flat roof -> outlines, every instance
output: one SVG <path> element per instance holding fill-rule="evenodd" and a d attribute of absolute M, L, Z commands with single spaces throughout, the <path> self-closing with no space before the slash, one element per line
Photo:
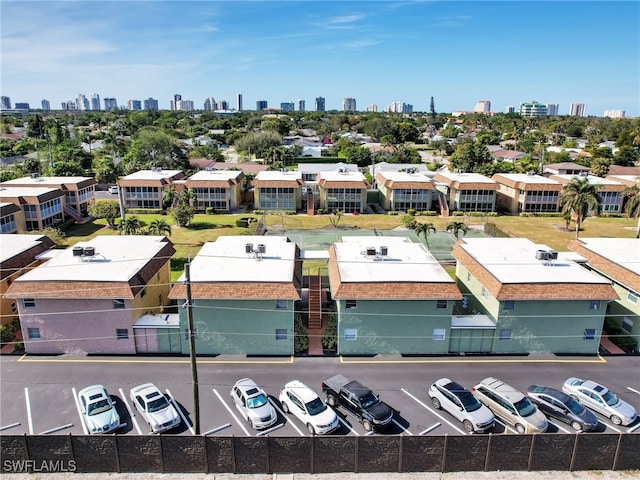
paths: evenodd
<path fill-rule="evenodd" d="M 242 282 L 251 283 L 292 282 L 294 275 L 296 248 L 295 243 L 289 242 L 287 236 L 221 236 L 216 241 L 205 243 L 191 262 L 190 275 L 192 282 Z M 266 253 L 260 254 L 246 253 L 246 244 L 252 244 L 253 250 L 257 250 L 259 245 L 265 245 Z M 185 281 L 184 272 L 178 281 Z"/>
<path fill-rule="evenodd" d="M 587 178 L 590 184 L 597 185 L 611 185 L 618 186 L 623 185 L 619 181 L 615 181 L 610 179 L 599 177 L 594 175 L 582 176 L 577 175 L 573 174 L 557 174 L 552 176 L 552 178 L 556 178 L 564 180 L 569 182 L 576 178 Z"/>
<path fill-rule="evenodd" d="M 4 187 L 0 186 L 0 196 L 5 198 L 9 197 L 13 198 L 22 197 L 37 197 L 52 192 L 59 192 L 61 197 L 65 194 L 60 188 L 47 187 L 27 187 L 29 186 Z"/>
<path fill-rule="evenodd" d="M 412 164 L 402 163 L 398 163 L 380 162 L 373 165 L 373 170 L 377 173 L 382 171 L 389 172 L 401 170 L 414 169 L 424 174 L 431 171 L 422 163 Z"/>
<path fill-rule="evenodd" d="M 640 276 L 640 239 L 630 238 L 581 238 L 577 239 L 581 242 L 583 247 L 608 260 L 621 266 L 626 269 L 631 271 Z"/>
<path fill-rule="evenodd" d="M 408 238 L 396 237 L 379 237 L 345 236 L 338 242 L 334 244 L 341 282 L 360 283 L 391 282 L 414 283 L 451 283 L 455 282 L 423 244 L 411 242 Z M 366 254 L 368 248 L 374 248 L 378 253 L 381 246 L 386 246 L 388 250 L 387 256 L 377 255 L 370 256 Z"/>
<path fill-rule="evenodd" d="M 496 325 L 489 316 L 481 314 L 475 315 L 452 315 L 451 326 L 452 329 L 495 329 Z"/>
<path fill-rule="evenodd" d="M 6 186 L 21 185 L 57 184 L 61 185 L 64 184 L 77 184 L 94 179 L 92 177 L 74 176 L 64 177 L 66 176 L 40 176 L 35 178 L 29 177 L 23 177 L 2 182 L 0 185 Z"/>
<path fill-rule="evenodd" d="M 264 180 L 293 181 L 302 180 L 302 173 L 298 171 L 268 171 L 266 170 L 258 172 L 255 178 L 257 180 Z"/>
<path fill-rule="evenodd" d="M 530 183 L 539 184 L 557 185 L 561 184 L 557 181 L 540 175 L 533 175 L 517 173 L 516 174 L 504 173 L 498 173 L 493 177 L 501 177 L 516 182 L 520 182 L 526 184 Z"/>
<path fill-rule="evenodd" d="M 364 175 L 358 171 L 353 171 L 339 172 L 336 170 L 332 171 L 327 171 L 319 172 L 319 177 L 327 181 L 336 181 L 355 182 L 353 181 L 362 182 L 367 181 Z"/>
<path fill-rule="evenodd" d="M 146 314 L 137 319 L 133 326 L 134 329 L 139 328 L 171 328 L 175 329 L 179 328 L 179 314 L 168 314 Z"/>
<path fill-rule="evenodd" d="M 525 238 L 464 238 L 458 246 L 470 255 L 484 268 L 499 281 L 504 284 L 560 283 L 605 284 L 609 283 L 602 277 L 585 269 L 573 261 L 564 252 L 558 252 L 558 259 L 550 262 L 543 262 L 535 258 L 536 250 L 553 250 L 545 244 L 537 244 Z"/>
<path fill-rule="evenodd" d="M 145 180 L 168 179 L 180 174 L 183 173 L 181 170 L 162 170 L 158 171 L 148 170 L 141 170 L 121 178 L 128 180 Z"/>
<path fill-rule="evenodd" d="M 422 173 L 412 173 L 396 171 L 388 171 L 382 170 L 375 173 L 381 176 L 386 179 L 391 180 L 395 182 L 415 182 L 429 184 L 433 183 L 431 178 Z"/>
<path fill-rule="evenodd" d="M 117 236 L 104 235 L 96 237 L 89 241 L 79 242 L 63 251 L 43 264 L 20 277 L 15 281 L 62 281 L 127 282 L 134 276 L 168 244 L 165 236 L 128 235 Z M 73 249 L 76 245 L 84 247 L 90 246 L 95 248 L 95 254 L 91 260 L 82 260 L 78 257 L 73 257 Z"/>
<path fill-rule="evenodd" d="M 198 181 L 226 181 L 235 179 L 244 173 L 240 170 L 219 170 L 202 170 L 189 177 L 188 180 L 191 181 L 197 180 Z"/>
<path fill-rule="evenodd" d="M 358 171 L 358 166 L 354 164 L 348 164 L 340 162 L 340 163 L 331 164 L 323 163 L 304 163 L 298 164 L 297 171 L 304 173 L 317 173 L 323 171 L 336 171 L 340 168 L 344 168 L 350 171 Z"/>
<path fill-rule="evenodd" d="M 21 234 L 2 234 L 0 237 L 0 262 L 4 263 L 6 261 L 42 243 L 43 235 Z"/>
<path fill-rule="evenodd" d="M 496 182 L 490 178 L 484 175 L 477 173 L 465 173 L 443 172 L 438 172 L 438 176 L 439 175 L 446 178 L 453 182 L 466 183 L 487 183 L 494 184 L 498 182 Z"/>

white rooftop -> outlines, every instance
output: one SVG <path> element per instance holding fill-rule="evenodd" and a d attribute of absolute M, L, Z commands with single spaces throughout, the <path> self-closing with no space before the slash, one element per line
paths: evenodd
<path fill-rule="evenodd" d="M 238 178 L 243 172 L 240 170 L 202 170 L 189 177 L 189 180 L 205 181 L 209 180 L 216 181 L 226 181 Z"/>
<path fill-rule="evenodd" d="M 364 175 L 358 171 L 352 171 L 340 172 L 335 170 L 333 171 L 327 171 L 319 172 L 319 177 L 327 181 L 334 181 L 357 182 L 363 182 L 367 180 Z"/>
<path fill-rule="evenodd" d="M 463 183 L 488 183 L 495 184 L 496 182 L 490 178 L 484 175 L 477 173 L 466 173 L 444 172 L 437 172 L 442 176 L 451 180 L 451 181 Z"/>
<path fill-rule="evenodd" d="M 90 260 L 82 260 L 78 257 L 73 257 L 73 247 L 68 248 L 38 267 L 20 277 L 15 281 L 54 281 L 127 282 L 143 268 L 167 243 L 164 236 L 156 236 L 130 235 L 114 236 L 105 235 L 96 237 L 89 241 L 77 243 L 73 246 L 91 246 L 95 248 L 95 256 Z"/>
<path fill-rule="evenodd" d="M 530 183 L 540 184 L 557 185 L 561 184 L 557 181 L 540 175 L 533 175 L 518 173 L 514 174 L 510 173 L 500 173 L 496 174 L 503 178 L 511 180 L 515 182 Z"/>
<path fill-rule="evenodd" d="M 134 329 L 139 328 L 173 328 L 171 329 L 179 328 L 179 314 L 168 314 L 164 313 L 162 314 L 146 314 L 137 319 L 133 326 Z"/>
<path fill-rule="evenodd" d="M 600 284 L 608 282 L 601 277 L 587 270 L 573 261 L 564 253 L 558 251 L 558 259 L 550 262 L 543 262 L 535 258 L 538 249 L 548 251 L 552 249 L 546 245 L 534 243 L 528 239 L 520 238 L 464 238 L 460 246 L 503 284 L 554 283 L 569 283 Z"/>
<path fill-rule="evenodd" d="M 77 184 L 88 180 L 92 180 L 92 177 L 74 176 L 65 177 L 65 176 L 40 176 L 36 178 L 28 177 L 23 177 L 2 182 L 0 185 L 6 186 L 23 185 L 27 185 L 52 184 Z"/>
<path fill-rule="evenodd" d="M 593 175 L 584 176 L 580 176 L 573 174 L 558 174 L 553 177 L 564 179 L 568 181 L 571 181 L 576 178 L 587 178 L 590 184 L 595 185 L 615 185 L 617 186 L 622 185 L 620 182 L 605 178 L 600 177 Z"/>
<path fill-rule="evenodd" d="M 421 173 L 412 173 L 396 171 L 379 171 L 376 173 L 384 178 L 390 180 L 398 182 L 418 182 L 428 184 L 432 184 L 432 180 L 427 176 Z"/>
<path fill-rule="evenodd" d="M 4 262 L 31 248 L 36 246 L 42 242 L 42 235 L 20 234 L 2 234 L 0 237 L 0 262 Z"/>
<path fill-rule="evenodd" d="M 128 180 L 147 180 L 166 179 L 171 178 L 181 173 L 181 170 L 161 170 L 157 171 L 149 170 L 140 170 L 122 178 Z"/>
<path fill-rule="evenodd" d="M 52 192 L 59 192 L 60 196 L 64 195 L 63 191 L 57 188 L 51 187 L 32 187 L 24 186 L 8 187 L 0 186 L 0 197 L 8 198 L 27 197 L 37 197 Z"/>
<path fill-rule="evenodd" d="M 190 275 L 192 282 L 246 282 L 250 283 L 281 282 L 292 282 L 296 259 L 295 254 L 295 243 L 289 242 L 286 236 L 221 236 L 214 242 L 206 242 L 191 262 Z M 264 245 L 266 250 L 265 254 L 246 254 L 246 244 L 252 244 L 253 250 L 257 250 L 259 245 Z M 184 282 L 184 273 L 179 280 Z"/>
<path fill-rule="evenodd" d="M 336 171 L 340 168 L 346 169 L 350 171 L 358 171 L 358 166 L 354 164 L 348 164 L 340 162 L 335 164 L 319 163 L 304 163 L 298 164 L 297 168 L 299 172 L 306 173 L 317 173 L 323 171 Z"/>
<path fill-rule="evenodd" d="M 380 162 L 373 166 L 373 170 L 377 173 L 382 171 L 389 172 L 402 170 L 415 169 L 420 172 L 425 174 L 430 171 L 423 163 L 416 164 L 396 163 Z"/>
<path fill-rule="evenodd" d="M 607 177 L 614 179 L 619 179 L 623 181 L 631 182 L 640 183 L 640 175 L 620 175 L 612 174 L 614 175 L 610 175 Z"/>
<path fill-rule="evenodd" d="M 302 173 L 298 171 L 268 171 L 260 171 L 255 178 L 258 180 L 272 180 L 291 181 L 302 180 Z"/>
<path fill-rule="evenodd" d="M 612 262 L 616 263 L 640 276 L 640 239 L 632 238 L 579 238 L 585 248 L 607 259 Z"/>
<path fill-rule="evenodd" d="M 344 236 L 341 241 L 334 244 L 341 282 L 365 282 L 454 283 L 452 279 L 423 244 L 411 242 L 408 238 L 398 237 L 378 237 Z M 367 248 L 374 247 L 377 253 L 383 245 L 389 250 L 386 256 L 377 255 L 373 256 L 366 255 Z"/>

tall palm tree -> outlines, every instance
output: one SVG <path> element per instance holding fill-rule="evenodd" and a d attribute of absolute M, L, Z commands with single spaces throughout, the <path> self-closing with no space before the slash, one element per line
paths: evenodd
<path fill-rule="evenodd" d="M 638 217 L 638 224 L 636 234 L 636 238 L 640 238 L 640 188 L 637 184 L 626 188 L 620 193 L 626 200 L 624 210 L 628 217 Z"/>
<path fill-rule="evenodd" d="M 468 228 L 466 224 L 464 222 L 456 221 L 452 221 L 446 225 L 446 230 L 447 232 L 451 231 L 458 240 L 458 235 L 460 231 L 464 235 L 468 232 Z"/>
<path fill-rule="evenodd" d="M 415 227 L 414 230 L 419 239 L 420 235 L 424 236 L 427 247 L 429 248 L 428 237 L 430 233 L 435 233 L 436 229 L 433 223 L 420 223 L 418 222 Z"/>
<path fill-rule="evenodd" d="M 161 219 L 156 219 L 158 220 L 153 220 L 150 224 L 148 228 L 148 233 L 152 235 L 166 235 L 171 236 L 171 227 L 166 221 Z"/>
<path fill-rule="evenodd" d="M 168 190 L 164 190 L 163 194 L 162 203 L 164 209 L 167 209 L 173 206 L 174 206 L 177 197 L 177 193 L 176 190 L 172 189 L 166 189 Z"/>
<path fill-rule="evenodd" d="M 559 197 L 558 204 L 561 208 L 561 212 L 564 214 L 571 212 L 575 220 L 576 226 L 576 238 L 578 238 L 581 225 L 583 221 L 590 211 L 599 213 L 601 208 L 602 200 L 598 192 L 599 185 L 591 184 L 588 177 L 574 177 L 572 181 L 564 186 Z"/>
<path fill-rule="evenodd" d="M 139 219 L 135 216 L 129 216 L 131 217 L 126 217 L 124 221 L 121 221 L 118 225 L 118 227 L 124 235 L 135 235 L 140 233 L 142 225 Z"/>

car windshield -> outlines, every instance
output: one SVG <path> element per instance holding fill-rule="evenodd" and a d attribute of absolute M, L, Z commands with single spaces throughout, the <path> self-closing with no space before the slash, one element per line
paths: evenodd
<path fill-rule="evenodd" d="M 584 407 L 580 403 L 573 399 L 574 398 L 569 397 L 567 401 L 565 403 L 566 407 L 573 413 L 577 415 L 579 415 L 584 411 Z"/>
<path fill-rule="evenodd" d="M 327 406 L 323 403 L 319 397 L 316 397 L 315 399 L 305 404 L 307 410 L 310 416 L 314 416 L 319 414 L 323 412 L 327 409 Z"/>
<path fill-rule="evenodd" d="M 148 412 L 156 412 L 165 408 L 168 406 L 168 402 L 164 396 L 160 396 L 160 397 L 156 399 L 151 401 L 147 404 L 147 408 Z"/>
<path fill-rule="evenodd" d="M 362 408 L 368 408 L 378 403 L 379 399 L 372 393 L 374 392 L 370 392 L 359 398 Z"/>
<path fill-rule="evenodd" d="M 532 415 L 536 410 L 532 403 L 525 397 L 519 401 L 514 404 L 518 412 L 522 417 L 526 417 Z"/>
<path fill-rule="evenodd" d="M 470 393 L 465 393 L 459 396 L 460 401 L 461 401 L 464 407 L 467 412 L 472 412 L 477 410 L 481 408 L 481 403 Z"/>
<path fill-rule="evenodd" d="M 111 407 L 107 399 L 103 399 L 99 401 L 89 404 L 87 408 L 87 412 L 89 416 L 96 415 L 107 411 L 111 409 Z"/>
<path fill-rule="evenodd" d="M 617 397 L 613 392 L 609 391 L 603 395 L 603 398 L 608 405 L 612 406 L 616 405 L 619 401 Z"/>
<path fill-rule="evenodd" d="M 253 397 L 248 398 L 247 403 L 247 407 L 251 409 L 260 407 L 266 404 L 267 403 L 267 399 L 265 395 L 261 393 L 261 394 L 258 395 Z"/>

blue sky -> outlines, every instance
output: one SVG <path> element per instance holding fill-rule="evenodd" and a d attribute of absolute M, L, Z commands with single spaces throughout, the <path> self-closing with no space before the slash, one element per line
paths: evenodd
<path fill-rule="evenodd" d="M 628 116 L 640 116 L 640 1 L 474 1 L 244 1 L 58 1 L 2 0 L 0 4 L 1 26 L 1 94 L 39 109 L 42 98 L 49 99 L 53 108 L 81 93 L 116 98 L 120 106 L 130 99 L 156 98 L 165 110 L 175 92 L 202 109 L 205 97 L 227 100 L 235 109 L 237 92 L 243 94 L 244 109 L 254 109 L 256 100 L 266 99 L 270 106 L 305 98 L 307 110 L 313 110 L 315 96 L 325 97 L 327 109 L 341 109 L 343 97 L 356 97 L 358 111 L 373 103 L 380 109 L 397 99 L 413 105 L 415 111 L 427 111 L 433 95 L 437 112 L 472 109 L 478 100 L 491 100 L 493 112 L 531 100 L 560 104 L 560 114 L 567 114 L 571 102 L 587 103 L 587 114 L 601 116 L 606 109 L 624 109 Z"/>

